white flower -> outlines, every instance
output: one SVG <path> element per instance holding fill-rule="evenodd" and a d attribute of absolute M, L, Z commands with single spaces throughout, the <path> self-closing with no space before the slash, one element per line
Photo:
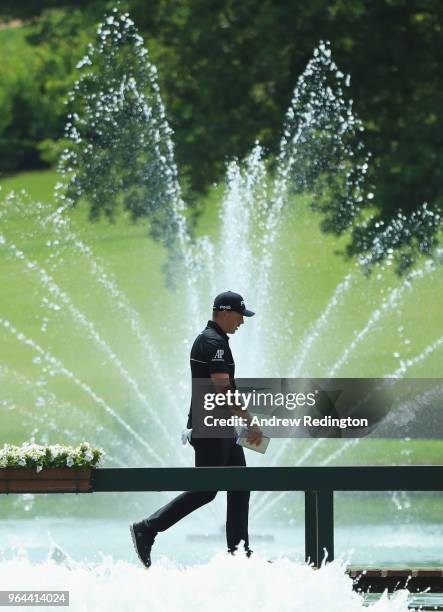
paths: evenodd
<path fill-rule="evenodd" d="M 36 467 L 37 473 L 43 469 L 42 461 L 48 453 L 50 460 L 49 465 L 64 456 L 66 457 L 66 463 L 67 467 L 75 466 L 76 460 L 80 459 L 89 462 L 93 462 L 95 453 L 100 459 L 104 454 L 103 449 L 96 448 L 92 447 L 89 443 L 85 442 L 75 448 L 58 444 L 56 445 L 40 445 L 28 442 L 18 446 L 4 444 L 3 448 L 0 448 L 0 468 L 4 468 L 10 465 L 25 467 L 28 461 L 32 466 Z"/>

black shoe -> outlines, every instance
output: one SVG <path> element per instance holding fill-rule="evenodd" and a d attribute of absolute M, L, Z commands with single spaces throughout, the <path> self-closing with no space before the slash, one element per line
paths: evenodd
<path fill-rule="evenodd" d="M 151 565 L 151 551 L 157 532 L 153 531 L 145 521 L 141 521 L 141 522 L 130 525 L 130 531 L 135 549 L 139 558 L 145 567 L 149 568 Z"/>
<path fill-rule="evenodd" d="M 253 551 L 249 548 L 250 547 L 245 545 L 244 549 L 246 557 L 249 558 L 250 558 L 253 553 Z M 235 546 L 228 549 L 228 554 L 230 554 L 234 556 L 238 550 L 238 546 Z"/>

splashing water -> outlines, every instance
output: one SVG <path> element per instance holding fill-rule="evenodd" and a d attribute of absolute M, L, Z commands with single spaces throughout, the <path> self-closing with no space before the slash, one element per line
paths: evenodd
<path fill-rule="evenodd" d="M 303 610 L 307 612 L 320 610 L 356 612 L 365 609 L 362 596 L 352 592 L 352 580 L 345 575 L 343 566 L 337 561 L 315 571 L 307 565 L 295 563 L 283 558 L 268 564 L 265 559 L 234 559 L 218 554 L 207 565 L 183 567 L 167 561 L 161 562 L 147 571 L 126 562 L 115 562 L 105 557 L 102 563 L 94 568 L 82 563 L 71 563 L 71 568 L 49 561 L 36 565 L 30 563 L 26 558 L 13 562 L 1 563 L 0 589 L 49 589 L 56 585 L 58 590 L 70 590 L 70 609 L 75 611 L 120 610 L 129 608 L 135 612 L 150 609 L 161 612 L 197 610 L 202 611 L 209 609 L 220 611 L 227 608 L 263 611 L 270 609 L 270 604 L 283 611 Z M 386 611 L 397 612 L 407 610 L 407 591 L 398 591 L 390 601 L 386 594 L 371 608 L 378 612 Z"/>

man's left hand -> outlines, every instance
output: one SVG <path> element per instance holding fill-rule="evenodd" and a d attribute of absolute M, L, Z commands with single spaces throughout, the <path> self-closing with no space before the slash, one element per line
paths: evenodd
<path fill-rule="evenodd" d="M 254 445 L 259 446 L 262 441 L 263 437 L 263 433 L 262 432 L 256 425 L 252 425 L 247 428 L 247 433 L 246 437 L 249 443 Z"/>

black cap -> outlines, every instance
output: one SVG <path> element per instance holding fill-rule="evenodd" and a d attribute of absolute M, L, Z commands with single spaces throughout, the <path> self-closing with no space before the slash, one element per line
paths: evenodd
<path fill-rule="evenodd" d="M 236 293 L 231 291 L 221 293 L 216 296 L 214 300 L 213 311 L 221 311 L 225 310 L 229 311 L 233 311 L 247 317 L 252 317 L 255 313 L 251 311 L 246 309 L 242 296 Z"/>

